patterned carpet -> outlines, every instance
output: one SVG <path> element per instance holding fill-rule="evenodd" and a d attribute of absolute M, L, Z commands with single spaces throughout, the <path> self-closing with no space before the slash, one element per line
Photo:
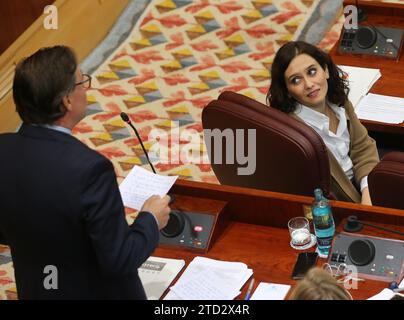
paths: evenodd
<path fill-rule="evenodd" d="M 120 111 L 127 112 L 142 138 L 157 171 L 164 175 L 178 175 L 182 178 L 213 183 L 218 183 L 209 164 L 201 163 L 207 156 L 202 137 L 201 114 L 203 107 L 225 89 L 238 92 L 263 102 L 270 82 L 269 68 L 276 50 L 287 41 L 301 39 L 317 44 L 325 50 L 330 49 L 338 39 L 343 22 L 341 1 L 329 0 L 229 0 L 151 0 L 127 38 L 93 74 L 93 88 L 88 93 L 88 116 L 74 128 L 74 135 L 83 142 L 104 155 L 113 162 L 120 183 L 134 165 L 148 166 L 138 141 L 132 132 L 120 118 Z M 17 299 L 11 259 L 8 247 L 0 247 L 0 299 Z M 134 218 L 130 212 L 128 221 Z"/>
<path fill-rule="evenodd" d="M 201 114 L 203 107 L 223 90 L 234 90 L 263 102 L 269 83 L 269 68 L 276 50 L 282 44 L 303 35 L 303 31 L 314 12 L 318 15 L 316 22 L 321 21 L 321 12 L 331 13 L 323 6 L 339 1 L 308 0 L 296 1 L 272 0 L 242 1 L 195 1 L 189 0 L 167 1 L 155 0 L 150 3 L 126 41 L 98 69 L 94 74 L 93 90 L 88 93 L 88 117 L 75 128 L 74 133 L 81 140 L 107 157 L 114 163 L 117 175 L 122 179 L 134 165 L 148 166 L 138 141 L 133 137 L 133 133 L 119 117 L 120 110 L 127 112 L 138 129 L 157 171 L 165 175 L 178 175 L 182 178 L 217 183 L 210 166 L 206 161 L 206 152 L 202 137 Z M 334 16 L 328 26 L 317 26 L 317 30 L 327 30 L 334 21 L 339 10 L 332 10 Z M 191 133 L 197 133 L 193 140 L 188 137 Z M 157 134 L 161 140 L 156 144 Z M 333 40 L 339 35 L 335 32 Z M 324 45 L 333 45 L 332 41 Z"/>

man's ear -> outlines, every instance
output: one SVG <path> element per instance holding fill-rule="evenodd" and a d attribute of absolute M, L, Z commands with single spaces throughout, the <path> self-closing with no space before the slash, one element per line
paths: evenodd
<path fill-rule="evenodd" d="M 71 101 L 69 97 L 69 95 L 65 95 L 62 100 L 63 104 L 65 107 L 67 111 L 71 111 L 72 110 L 72 106 Z"/>

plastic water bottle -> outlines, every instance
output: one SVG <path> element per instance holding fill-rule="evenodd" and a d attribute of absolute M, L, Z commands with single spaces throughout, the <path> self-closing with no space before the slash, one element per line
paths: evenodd
<path fill-rule="evenodd" d="M 315 189 L 314 192 L 315 200 L 313 203 L 312 208 L 313 222 L 315 233 L 317 240 L 317 244 L 318 250 L 320 255 L 328 256 L 329 252 L 335 232 L 335 225 L 330 205 L 328 200 L 324 197 L 321 189 Z"/>

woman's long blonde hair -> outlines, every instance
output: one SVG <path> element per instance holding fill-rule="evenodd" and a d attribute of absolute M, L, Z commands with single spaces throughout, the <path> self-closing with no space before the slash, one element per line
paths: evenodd
<path fill-rule="evenodd" d="M 343 287 L 337 283 L 336 279 L 328 272 L 320 268 L 312 268 L 298 284 L 293 291 L 291 295 L 290 300 L 352 300 L 350 293 Z"/>

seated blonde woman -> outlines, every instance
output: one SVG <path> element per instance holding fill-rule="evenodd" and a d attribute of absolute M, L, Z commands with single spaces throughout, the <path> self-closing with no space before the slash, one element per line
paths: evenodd
<path fill-rule="evenodd" d="M 300 281 L 294 289 L 289 300 L 352 300 L 352 297 L 348 291 L 344 287 L 340 285 L 337 281 L 331 274 L 324 270 L 320 268 L 313 268 L 308 271 L 303 280 Z"/>

